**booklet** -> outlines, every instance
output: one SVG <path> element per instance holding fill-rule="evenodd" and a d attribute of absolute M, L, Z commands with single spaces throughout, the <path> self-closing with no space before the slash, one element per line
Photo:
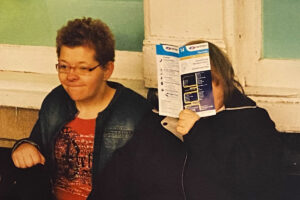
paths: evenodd
<path fill-rule="evenodd" d="M 180 111 L 186 108 L 194 111 L 201 117 L 215 115 L 216 113 L 213 96 L 212 87 L 211 68 L 209 56 L 209 48 L 208 43 L 200 43 L 202 44 L 187 45 L 179 47 L 173 45 L 163 44 L 156 45 L 157 76 L 158 84 L 159 110 L 159 114 L 164 116 L 177 117 L 179 116 Z"/>

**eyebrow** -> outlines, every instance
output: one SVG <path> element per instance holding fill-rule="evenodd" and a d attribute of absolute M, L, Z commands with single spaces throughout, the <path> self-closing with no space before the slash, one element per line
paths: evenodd
<path fill-rule="evenodd" d="M 65 60 L 63 59 L 58 59 L 59 62 L 63 62 L 68 64 L 70 63 Z M 81 61 L 77 64 L 85 64 L 89 65 L 90 64 L 84 61 Z"/>
<path fill-rule="evenodd" d="M 69 64 L 66 60 L 60 59 L 58 59 L 58 62 L 62 62 L 68 64 Z"/>

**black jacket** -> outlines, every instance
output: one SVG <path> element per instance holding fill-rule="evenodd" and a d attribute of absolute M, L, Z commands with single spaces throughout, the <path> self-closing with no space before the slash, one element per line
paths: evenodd
<path fill-rule="evenodd" d="M 130 142 L 122 148 L 115 152 L 112 159 L 97 180 L 90 199 L 121 200 L 182 200 L 186 199 L 193 200 L 274 200 L 279 198 L 279 194 L 282 175 L 281 167 L 282 145 L 274 124 L 265 110 L 256 106 L 255 102 L 236 91 L 230 101 L 231 105 L 225 105 L 226 109 L 213 116 L 202 118 L 196 122 L 194 126 L 184 138 L 184 143 L 161 126 L 162 118 L 153 113 L 146 118 Z"/>

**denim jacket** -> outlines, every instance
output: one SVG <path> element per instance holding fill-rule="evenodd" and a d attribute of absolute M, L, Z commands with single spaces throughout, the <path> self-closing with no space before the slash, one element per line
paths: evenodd
<path fill-rule="evenodd" d="M 95 176 L 103 167 L 114 151 L 122 146 L 132 137 L 134 130 L 139 122 L 146 113 L 152 109 L 151 105 L 143 97 L 118 83 L 112 82 L 108 82 L 109 86 L 116 89 L 116 93 L 107 108 L 98 114 L 96 121 L 94 144 L 92 177 L 93 185 L 94 185 Z M 51 176 L 55 175 L 56 166 L 55 163 L 54 150 L 56 137 L 60 131 L 65 125 L 76 117 L 78 111 L 73 100 L 69 96 L 61 85 L 52 90 L 46 97 L 43 102 L 40 110 L 38 119 L 32 130 L 30 137 L 19 141 L 15 144 L 14 149 L 23 142 L 27 142 L 37 146 L 46 159 L 46 163 L 45 165 L 50 171 Z"/>

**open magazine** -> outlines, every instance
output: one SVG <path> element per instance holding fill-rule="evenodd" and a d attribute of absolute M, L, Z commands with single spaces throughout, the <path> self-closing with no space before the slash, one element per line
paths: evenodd
<path fill-rule="evenodd" d="M 195 111 L 200 117 L 208 116 L 216 114 L 213 97 L 212 88 L 211 68 L 209 54 L 208 43 L 200 43 L 202 44 L 187 45 L 179 47 L 172 45 L 162 44 L 156 45 L 157 74 L 158 84 L 159 110 L 159 114 L 164 116 L 177 117 L 179 116 L 180 111 L 186 108 Z"/>

